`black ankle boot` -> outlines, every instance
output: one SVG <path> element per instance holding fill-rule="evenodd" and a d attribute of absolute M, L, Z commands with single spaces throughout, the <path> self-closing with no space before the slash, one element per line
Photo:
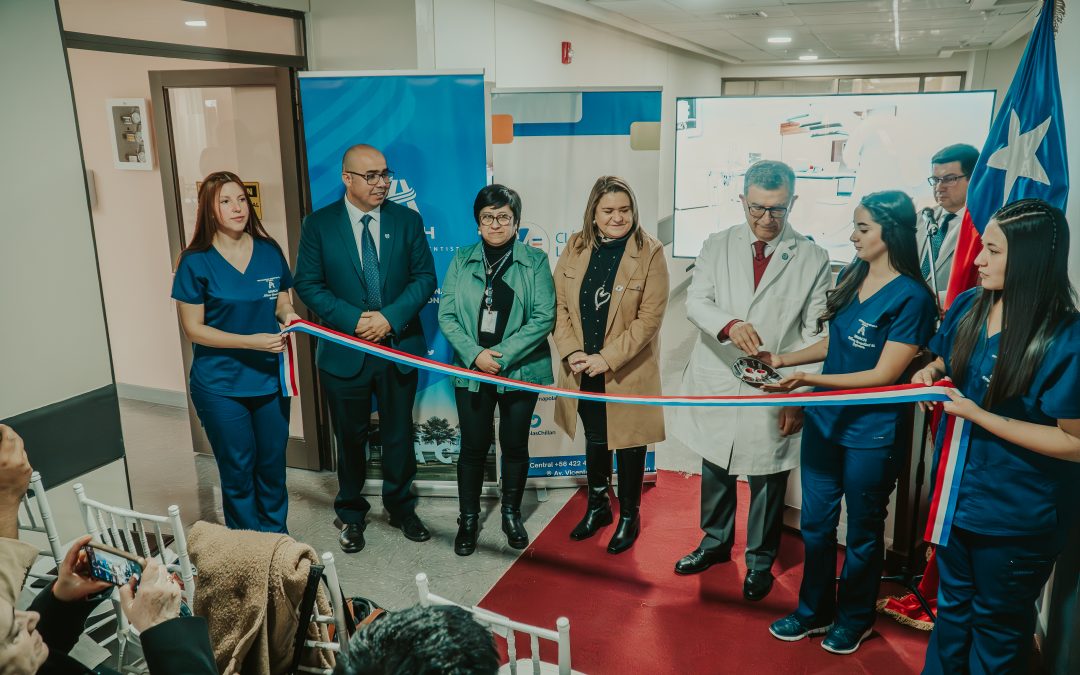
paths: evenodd
<path fill-rule="evenodd" d="M 472 554 L 476 549 L 479 526 L 479 514 L 471 514 L 461 513 L 458 519 L 459 528 L 454 543 L 454 550 L 457 555 L 462 556 L 467 556 Z"/>
<path fill-rule="evenodd" d="M 521 520 L 521 505 L 528 474 L 528 460 L 527 456 L 522 460 L 511 461 L 504 455 L 503 460 L 503 475 L 501 517 L 502 515 L 502 529 L 507 538 L 507 543 L 512 549 L 525 549 L 529 543 L 529 536 Z"/>
<path fill-rule="evenodd" d="M 640 501 L 645 460 L 645 447 L 618 450 L 618 495 L 620 506 L 620 518 L 615 532 L 607 547 L 607 551 L 612 554 L 622 553 L 632 547 L 640 532 Z"/>
<path fill-rule="evenodd" d="M 520 509 L 510 506 L 504 504 L 501 509 L 502 523 L 502 529 L 506 536 L 508 545 L 512 548 L 517 549 L 523 549 L 527 547 L 529 543 L 529 536 L 522 523 Z"/>
<path fill-rule="evenodd" d="M 570 537 L 575 540 L 583 540 L 591 537 L 602 527 L 609 525 L 613 522 L 613 516 L 608 495 L 608 484 L 611 474 L 611 453 L 604 445 L 586 444 L 586 469 L 588 485 L 588 505 L 584 517 L 571 531 Z"/>

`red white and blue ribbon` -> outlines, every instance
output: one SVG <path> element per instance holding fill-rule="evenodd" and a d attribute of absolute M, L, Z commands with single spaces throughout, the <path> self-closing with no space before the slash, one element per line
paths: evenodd
<path fill-rule="evenodd" d="M 296 365 L 296 353 L 295 332 L 290 332 L 286 331 L 286 350 L 280 354 L 280 362 L 279 377 L 282 391 L 285 397 L 294 397 L 299 396 L 298 375 Z"/>
<path fill-rule="evenodd" d="M 396 363 L 463 379 L 550 395 L 602 402 L 646 405 L 712 407 L 795 406 L 825 406 L 891 404 L 924 401 L 947 401 L 950 387 L 912 384 L 854 390 L 739 396 L 650 396 L 623 394 L 585 392 L 525 382 L 485 373 L 420 357 L 344 334 L 305 320 L 292 322 L 283 332 L 288 334 L 304 333 Z M 296 383 L 294 351 L 289 348 L 282 356 L 282 383 Z M 282 386 L 286 396 L 295 395 L 297 390 Z"/>
<path fill-rule="evenodd" d="M 967 420 L 951 415 L 945 415 L 944 423 L 945 427 L 944 438 L 937 462 L 937 470 L 933 480 L 933 488 L 924 540 L 936 545 L 946 547 L 953 520 L 969 443 L 970 425 Z"/>
<path fill-rule="evenodd" d="M 400 364 L 472 381 L 557 396 L 608 403 L 671 406 L 720 407 L 878 405 L 927 401 L 949 401 L 948 392 L 955 389 L 948 383 L 936 383 L 932 386 L 909 384 L 853 390 L 741 396 L 651 396 L 585 392 L 519 381 L 420 357 L 336 331 L 305 320 L 298 320 L 289 325 L 283 332 L 288 334 L 287 349 L 281 355 L 281 379 L 284 396 L 298 396 L 294 338 L 296 333 L 303 333 Z M 966 453 L 969 425 L 962 419 L 947 415 L 946 443 L 939 461 L 926 536 L 926 540 L 944 545 L 951 524 Z"/>

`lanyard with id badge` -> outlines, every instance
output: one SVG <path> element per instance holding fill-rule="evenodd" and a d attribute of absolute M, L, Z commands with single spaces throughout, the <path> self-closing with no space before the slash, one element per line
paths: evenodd
<path fill-rule="evenodd" d="M 493 299 L 493 284 L 512 253 L 512 246 L 501 258 L 494 263 L 489 263 L 486 250 L 482 252 L 486 273 L 486 278 L 483 302 L 484 306 L 481 313 L 480 331 L 487 333 L 495 333 L 498 319 L 498 311 L 492 309 Z"/>

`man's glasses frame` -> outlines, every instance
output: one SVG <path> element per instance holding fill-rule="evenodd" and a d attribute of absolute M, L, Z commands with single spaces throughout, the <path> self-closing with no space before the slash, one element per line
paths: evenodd
<path fill-rule="evenodd" d="M 389 170 L 380 173 L 372 172 L 364 174 L 348 170 L 343 170 L 343 172 L 357 177 L 361 179 L 367 184 L 371 186 L 375 186 L 384 181 L 389 185 L 392 181 L 394 176 L 394 172 Z"/>
<path fill-rule="evenodd" d="M 761 218 L 767 211 L 773 219 L 778 221 L 784 219 L 790 211 L 790 206 L 785 206 L 767 207 L 755 204 L 747 203 L 746 207 L 751 216 L 755 218 Z"/>
<path fill-rule="evenodd" d="M 933 187 L 937 187 L 938 184 L 943 184 L 948 187 L 957 183 L 962 178 L 970 177 L 970 174 L 960 174 L 958 175 L 950 174 L 942 177 L 932 176 L 927 178 L 928 184 Z"/>

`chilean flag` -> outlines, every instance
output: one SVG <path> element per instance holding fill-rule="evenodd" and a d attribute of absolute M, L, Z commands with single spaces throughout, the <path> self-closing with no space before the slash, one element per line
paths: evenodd
<path fill-rule="evenodd" d="M 1041 12 L 1009 89 L 1002 103 L 969 181 L 966 212 L 958 236 L 946 298 L 946 307 L 960 294 L 977 283 L 977 271 L 973 261 L 982 249 L 981 234 L 994 213 L 1005 204 L 1025 198 L 1038 198 L 1065 210 L 1068 193 L 1067 159 L 1064 117 L 1059 84 L 1054 33 L 1055 0 L 1044 1 Z"/>

